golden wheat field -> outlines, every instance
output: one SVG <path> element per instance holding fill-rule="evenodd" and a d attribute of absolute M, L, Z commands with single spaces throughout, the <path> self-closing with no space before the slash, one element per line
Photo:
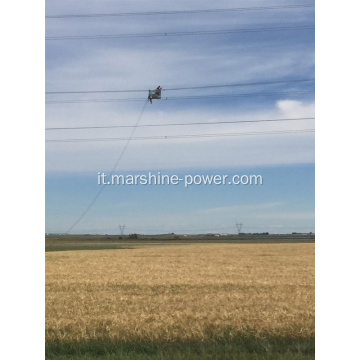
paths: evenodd
<path fill-rule="evenodd" d="M 114 340 L 121 341 L 143 340 L 150 341 L 206 341 L 210 338 L 220 338 L 226 332 L 228 338 L 251 332 L 255 336 L 314 337 L 314 296 L 314 244 L 201 244 L 199 245 L 159 246 L 145 248 L 114 250 L 51 252 L 46 254 L 46 338 L 47 342 L 60 341 Z"/>

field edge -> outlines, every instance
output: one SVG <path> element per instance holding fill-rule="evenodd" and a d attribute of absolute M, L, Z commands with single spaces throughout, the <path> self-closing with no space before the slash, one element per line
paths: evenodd
<path fill-rule="evenodd" d="M 291 358 L 304 356 L 309 360 L 315 353 L 315 338 L 287 338 L 283 337 L 262 339 L 251 337 L 241 337 L 243 338 L 230 340 L 224 339 L 219 339 L 216 341 L 197 342 L 193 341 L 161 342 L 139 341 L 129 342 L 125 342 L 110 340 L 93 340 L 78 342 L 63 342 L 59 341 L 49 342 L 45 343 L 45 351 L 46 359 L 57 359 L 60 355 L 65 359 L 70 357 L 75 359 L 85 357 L 83 356 L 98 357 L 120 355 L 127 356 L 129 359 L 144 355 L 145 358 L 164 359 L 168 359 L 170 355 L 175 359 L 179 359 L 194 355 L 209 358 L 220 358 L 224 356 L 243 355 L 247 354 L 260 355 L 276 359 L 280 357 L 272 357 L 278 355 L 283 359 Z"/>

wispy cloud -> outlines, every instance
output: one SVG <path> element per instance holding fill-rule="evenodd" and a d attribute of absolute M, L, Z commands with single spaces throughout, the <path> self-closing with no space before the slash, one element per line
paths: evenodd
<path fill-rule="evenodd" d="M 233 214 L 235 213 L 242 212 L 245 210 L 248 212 L 252 212 L 256 211 L 267 210 L 277 208 L 284 205 L 286 203 L 282 202 L 274 202 L 270 203 L 250 204 L 245 204 L 232 206 L 228 206 L 214 207 L 201 210 L 202 213 L 207 214 L 224 214 L 228 215 L 229 213 Z"/>

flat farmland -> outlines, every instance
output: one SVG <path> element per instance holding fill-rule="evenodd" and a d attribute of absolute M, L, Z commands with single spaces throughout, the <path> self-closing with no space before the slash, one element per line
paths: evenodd
<path fill-rule="evenodd" d="M 224 235 L 218 236 L 206 234 L 202 235 L 186 235 L 165 234 L 161 235 L 139 235 L 134 239 L 127 235 L 122 236 L 110 235 L 47 235 L 45 239 L 45 251 L 91 250 L 112 249 L 132 249 L 141 247 L 158 246 L 202 244 L 269 244 L 314 243 L 315 239 L 315 235 L 303 234 L 271 235 L 266 236 L 245 234 L 241 236 L 235 235 Z"/>
<path fill-rule="evenodd" d="M 314 257 L 315 247 L 313 243 L 241 244 L 198 244 L 163 246 L 154 246 L 86 251 L 52 251 L 46 253 L 46 357 L 56 359 L 246 359 L 314 359 L 315 318 L 315 270 Z"/>

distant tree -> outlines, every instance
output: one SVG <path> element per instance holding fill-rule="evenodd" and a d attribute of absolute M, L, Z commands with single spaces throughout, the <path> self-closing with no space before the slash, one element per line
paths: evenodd
<path fill-rule="evenodd" d="M 138 235 L 135 233 L 133 234 L 129 234 L 129 239 L 138 239 Z"/>

